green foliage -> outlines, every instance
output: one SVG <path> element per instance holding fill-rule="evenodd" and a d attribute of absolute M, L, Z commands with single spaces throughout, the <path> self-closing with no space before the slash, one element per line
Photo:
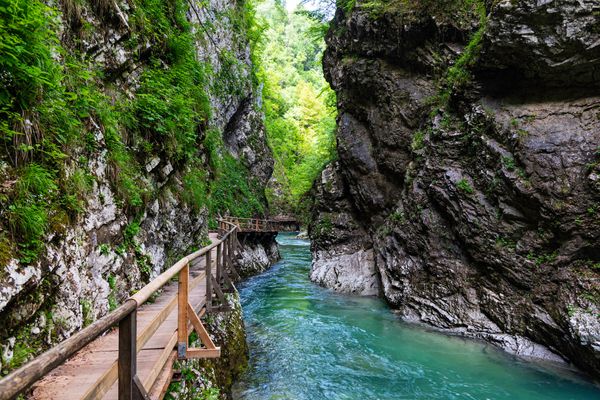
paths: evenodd
<path fill-rule="evenodd" d="M 535 252 L 530 251 L 527 255 L 526 259 L 533 261 L 534 261 L 535 265 L 539 267 L 540 266 L 552 263 L 557 259 L 558 255 L 558 251 L 548 252 L 550 253 L 538 254 L 533 253 Z"/>
<path fill-rule="evenodd" d="M 0 0 L 0 35 L 1 39 L 0 44 L 0 82 L 0 122 L 0 130 L 4 140 L 20 133 L 12 130 L 12 125 L 20 121 L 19 110 L 28 109 L 39 101 L 45 92 L 56 90 L 60 80 L 60 68 L 52 57 L 52 51 L 58 47 L 58 39 L 53 31 L 56 27 L 56 12 L 41 1 L 33 0 Z"/>
<path fill-rule="evenodd" d="M 442 102 L 447 103 L 451 92 L 455 92 L 464 90 L 469 85 L 472 80 L 472 74 L 471 69 L 477 61 L 482 47 L 482 40 L 486 28 L 485 17 L 479 28 L 475 33 L 461 55 L 452 67 L 448 69 L 446 77 L 445 87 L 442 93 Z"/>
<path fill-rule="evenodd" d="M 514 158 L 509 156 L 506 156 L 502 157 L 502 163 L 504 166 L 508 171 L 512 171 L 515 170 L 516 166 Z"/>
<path fill-rule="evenodd" d="M 131 246 L 135 246 L 135 237 L 139 232 L 141 228 L 140 226 L 139 219 L 135 219 L 130 223 L 126 226 L 123 232 L 124 238 L 124 243 L 127 245 Z"/>
<path fill-rule="evenodd" d="M 103 255 L 106 256 L 110 254 L 110 247 L 108 244 L 104 243 L 98 246 L 98 250 L 102 256 Z"/>
<path fill-rule="evenodd" d="M 463 178 L 456 183 L 456 187 L 460 190 L 467 194 L 473 194 L 474 190 L 469 181 Z"/>
<path fill-rule="evenodd" d="M 80 304 L 82 312 L 83 320 L 83 326 L 85 327 L 91 324 L 94 320 L 93 306 L 91 302 L 89 300 L 83 299 L 81 301 L 80 299 Z"/>
<path fill-rule="evenodd" d="M 323 238 L 328 236 L 332 234 L 333 230 L 333 224 L 329 216 L 324 216 L 319 220 L 318 220 L 313 229 L 312 236 L 316 238 Z"/>
<path fill-rule="evenodd" d="M 199 126 L 207 120 L 210 112 L 209 101 L 204 88 L 206 79 L 204 66 L 196 61 L 191 54 L 179 55 L 174 59 L 178 62 L 169 68 L 155 67 L 144 72 L 141 79 L 141 84 L 136 94 L 136 99 L 133 104 L 133 110 L 139 131 L 140 137 L 148 141 L 154 151 L 163 151 L 170 158 L 176 161 L 189 158 L 196 152 L 196 143 L 198 139 Z M 188 36 L 183 36 L 188 38 L 190 46 L 193 40 Z"/>
<path fill-rule="evenodd" d="M 261 25 L 268 40 L 256 50 L 258 63 L 258 77 L 264 84 L 263 91 L 266 129 L 269 144 L 273 151 L 276 164 L 274 174 L 278 187 L 272 187 L 267 193 L 270 205 L 274 212 L 295 212 L 301 203 L 301 200 L 325 165 L 335 157 L 335 128 L 336 106 L 335 95 L 323 78 L 321 63 L 321 56 L 324 49 L 323 37 L 313 35 L 323 23 L 306 13 L 288 14 L 282 5 L 276 2 L 267 1 L 259 5 L 258 10 L 262 18 Z"/>
<path fill-rule="evenodd" d="M 228 212 L 232 215 L 243 217 L 250 217 L 264 214 L 264 206 L 262 200 L 262 190 L 250 175 L 246 167 L 238 160 L 226 153 L 219 161 L 215 179 L 210 182 L 210 187 L 209 208 L 211 217 Z"/>
<path fill-rule="evenodd" d="M 425 15 L 429 15 L 434 17 L 439 24 L 449 24 L 461 29 L 468 28 L 471 24 L 473 18 L 486 11 L 482 0 L 421 0 L 417 1 L 405 0 L 374 0 L 366 1 L 356 4 L 356 0 L 338 0 L 338 5 L 343 8 L 346 12 L 350 12 L 355 8 L 366 11 L 371 19 L 377 19 L 387 13 L 402 14 L 406 20 L 417 19 Z"/>
<path fill-rule="evenodd" d="M 208 196 L 207 173 L 200 167 L 192 166 L 182 178 L 183 186 L 182 198 L 186 203 L 195 209 L 198 210 L 207 205 Z"/>
<path fill-rule="evenodd" d="M 406 220 L 405 214 L 403 212 L 399 211 L 396 211 L 389 215 L 389 220 L 396 223 L 404 223 Z"/>
<path fill-rule="evenodd" d="M 424 146 L 424 136 L 425 136 L 423 132 L 419 130 L 414 133 L 413 136 L 411 144 L 411 148 L 413 151 L 417 151 L 421 150 Z"/>

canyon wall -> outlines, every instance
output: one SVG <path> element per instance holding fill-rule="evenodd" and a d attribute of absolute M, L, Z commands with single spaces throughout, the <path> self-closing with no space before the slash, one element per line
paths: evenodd
<path fill-rule="evenodd" d="M 600 376 L 600 34 L 600 3 L 591 0 L 571 1 L 502 0 L 498 1 L 351 2 L 339 7 L 327 37 L 327 48 L 323 63 L 327 79 L 337 93 L 339 111 L 337 137 L 339 160 L 325 170 L 313 188 L 313 220 L 310 228 L 314 261 L 311 277 L 322 284 L 346 292 L 381 295 L 405 319 L 489 341 L 519 355 L 569 361 L 596 377 Z"/>
<path fill-rule="evenodd" d="M 104 315 L 185 254 L 206 244 L 208 230 L 217 213 L 246 213 L 252 216 L 266 208 L 263 189 L 272 174 L 273 160 L 265 139 L 259 92 L 253 73 L 248 32 L 252 11 L 246 3 L 230 0 L 156 2 L 123 0 L 114 2 L 61 0 L 46 6 L 41 2 L 15 1 L 7 19 L 34 26 L 31 32 L 50 53 L 46 61 L 62 74 L 52 88 L 43 87 L 28 107 L 12 115 L 11 129 L 19 134 L 3 138 L 5 152 L 0 154 L 0 323 L 1 367 L 3 374 Z M 61 142 L 51 133 L 61 127 L 47 116 L 56 117 L 57 110 L 68 113 L 68 121 L 76 121 L 72 141 Z M 26 91 L 17 80 L 18 67 L 1 76 L 6 81 L 12 79 L 15 100 Z M 31 233 L 21 216 L 42 218 L 41 232 Z M 82 177 L 72 197 L 66 197 L 73 177 Z M 56 151 L 54 159 L 42 150 L 50 143 Z M 50 190 L 37 190 L 35 184 L 42 178 Z M 73 210 L 66 208 L 64 199 L 76 201 Z M 33 176 L 37 181 L 32 185 L 26 180 Z M 28 139 L 29 148 L 18 141 Z"/>

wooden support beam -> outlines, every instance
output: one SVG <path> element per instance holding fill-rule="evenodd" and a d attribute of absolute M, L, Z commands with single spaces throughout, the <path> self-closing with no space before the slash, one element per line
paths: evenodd
<path fill-rule="evenodd" d="M 178 358 L 182 359 L 185 358 L 188 345 L 187 323 L 188 319 L 187 313 L 189 300 L 188 299 L 188 293 L 189 287 L 188 283 L 189 277 L 189 266 L 187 265 L 179 272 L 178 293 L 178 342 L 177 346 Z"/>
<path fill-rule="evenodd" d="M 212 288 L 213 281 L 212 268 L 211 252 L 207 252 L 205 256 L 206 264 L 205 270 L 206 278 L 206 306 L 207 312 L 211 312 L 212 306 L 213 289 Z"/>
<path fill-rule="evenodd" d="M 217 246 L 216 255 L 216 280 L 220 286 L 222 283 L 222 243 L 218 243 L 220 244 Z"/>
<path fill-rule="evenodd" d="M 188 312 L 190 320 L 194 329 L 197 333 L 202 342 L 206 348 L 211 350 L 216 349 L 216 347 L 198 316 L 194 311 L 192 306 L 188 302 Z"/>

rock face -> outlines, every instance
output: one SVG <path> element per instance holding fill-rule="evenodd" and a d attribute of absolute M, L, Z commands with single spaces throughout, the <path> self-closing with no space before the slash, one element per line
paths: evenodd
<path fill-rule="evenodd" d="M 315 203 L 310 231 L 315 259 L 311 278 L 330 287 L 360 293 L 365 281 L 380 289 L 381 295 L 407 319 L 490 341 L 514 353 L 527 356 L 568 360 L 595 376 L 600 376 L 600 146 L 600 29 L 600 5 L 594 1 L 506 1 L 474 2 L 472 7 L 424 2 L 412 6 L 402 2 L 357 4 L 351 11 L 339 9 L 327 38 L 328 47 L 324 59 L 325 74 L 338 95 L 339 116 L 337 137 L 339 160 L 327 168 L 313 190 Z M 377 283 L 364 278 L 374 269 Z"/>
<path fill-rule="evenodd" d="M 152 199 L 134 212 L 119 201 L 110 177 L 116 173 L 111 169 L 105 129 L 91 117 L 88 121 L 98 148 L 88 160 L 88 169 L 93 176 L 93 186 L 86 197 L 84 208 L 77 220 L 59 232 L 53 232 L 45 240 L 47 246 L 36 262 L 26 266 L 12 258 L 0 274 L 0 342 L 2 353 L 0 367 L 4 373 L 25 361 L 28 356 L 71 335 L 75 331 L 105 314 L 183 255 L 202 244 L 207 239 L 208 219 L 206 208 L 195 208 L 182 200 L 186 174 L 190 172 L 190 167 L 174 161 L 164 154 L 156 151 L 144 166 L 142 180 L 152 191 Z M 235 26 L 239 22 L 234 19 L 242 6 L 235 0 L 211 0 L 207 2 L 188 1 L 187 19 L 205 30 L 206 37 L 197 40 L 195 48 L 198 59 L 212 72 L 206 85 L 212 113 L 206 127 L 220 132 L 226 147 L 264 185 L 270 178 L 273 167 L 271 152 L 266 144 L 260 100 L 251 78 L 250 46 L 245 31 Z M 125 97 L 135 98 L 142 72 L 151 66 L 147 65 L 149 54 L 165 50 L 152 47 L 151 43 L 130 43 L 131 29 L 128 23 L 136 11 L 130 1 L 100 2 L 73 2 L 67 0 L 55 2 L 62 19 L 60 38 L 63 47 L 78 54 L 83 54 L 105 73 L 107 87 Z M 200 161 L 208 164 L 206 151 L 198 148 Z M 235 68 L 235 78 L 228 81 L 223 78 Z M 0 180 L 4 180 L 4 165 L 0 160 Z M 101 6 L 110 8 L 106 12 L 96 9 Z M 81 33 L 81 23 L 85 25 L 86 31 Z"/>
<path fill-rule="evenodd" d="M 279 249 L 276 240 L 276 234 L 268 233 L 239 233 L 238 237 L 241 247 L 240 253 L 236 261 L 238 272 L 242 278 L 244 278 L 258 274 L 266 270 L 273 264 L 280 259 Z"/>

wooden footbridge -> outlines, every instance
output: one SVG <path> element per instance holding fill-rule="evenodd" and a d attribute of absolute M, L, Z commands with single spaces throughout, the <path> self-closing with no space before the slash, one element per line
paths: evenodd
<path fill-rule="evenodd" d="M 207 313 L 229 310 L 225 293 L 235 291 L 234 282 L 240 279 L 234 264 L 239 247 L 238 232 L 277 232 L 278 224 L 272 220 L 248 219 L 227 217 L 220 220 L 218 232 L 210 234 L 211 244 L 181 259 L 113 311 L 0 380 L 0 400 L 9 400 L 23 394 L 29 399 L 41 400 L 102 399 L 135 400 L 149 399 L 156 400 L 164 397 L 173 373 L 173 364 L 176 359 L 215 358 L 220 356 L 220 348 L 212 340 L 200 319 Z M 201 348 L 189 348 L 188 338 L 192 330 L 196 332 L 201 342 Z M 162 292 L 156 301 L 149 303 L 149 299 L 162 288 Z"/>

